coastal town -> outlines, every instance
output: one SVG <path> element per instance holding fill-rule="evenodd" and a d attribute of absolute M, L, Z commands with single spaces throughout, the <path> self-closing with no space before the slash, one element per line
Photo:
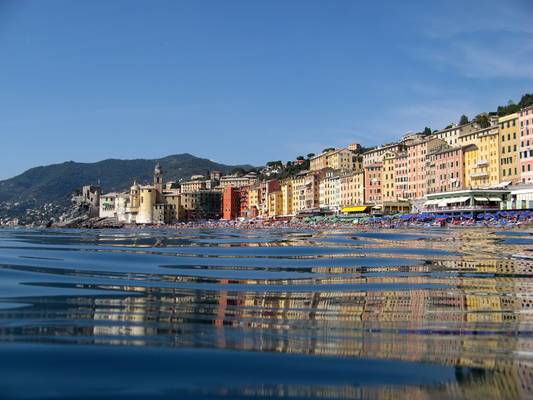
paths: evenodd
<path fill-rule="evenodd" d="M 470 215 L 505 210 L 527 210 L 533 207 L 533 106 L 529 105 L 511 113 L 480 114 L 470 122 L 464 115 L 457 124 L 452 124 L 440 130 L 408 133 L 395 142 L 368 149 L 363 148 L 359 143 L 348 144 L 345 148 L 331 148 L 285 163 L 278 161 L 270 162 L 260 171 L 241 171 L 226 176 L 215 170 L 177 182 L 164 180 L 164 165 L 156 164 L 152 180 L 149 184 L 133 181 L 129 190 L 121 193 L 102 193 L 100 186 L 87 185 L 72 200 L 78 205 L 86 205 L 93 217 L 113 219 L 124 224 L 159 225 L 208 220 L 259 220 L 278 221 L 319 216 L 382 216 L 415 213 L 435 213 L 452 216 Z"/>

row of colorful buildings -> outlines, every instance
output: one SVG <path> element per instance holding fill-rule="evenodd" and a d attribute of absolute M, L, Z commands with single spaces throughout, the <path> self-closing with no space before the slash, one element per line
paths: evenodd
<path fill-rule="evenodd" d="M 155 166 L 153 185 L 133 185 L 128 193 L 111 193 L 100 196 L 99 213 L 101 217 L 116 217 L 122 222 L 144 224 L 159 224 L 202 219 L 219 219 L 232 220 L 240 218 L 279 219 L 318 214 L 361 214 L 365 213 L 380 214 L 429 210 L 446 206 L 446 196 L 460 201 L 454 207 L 471 208 L 482 204 L 490 208 L 516 208 L 516 203 L 511 202 L 511 191 L 522 191 L 523 197 L 532 193 L 527 186 L 533 183 L 533 105 L 508 116 L 489 116 L 483 124 L 471 122 L 426 134 L 422 133 L 407 134 L 398 141 L 363 151 L 358 143 L 339 149 L 329 149 L 308 159 L 309 168 L 281 180 L 272 179 L 264 174 L 262 180 L 255 172 L 240 176 L 231 175 L 225 176 L 213 170 L 208 177 L 198 175 L 185 182 L 163 182 L 162 166 Z M 533 196 L 519 207 L 533 209 Z"/>

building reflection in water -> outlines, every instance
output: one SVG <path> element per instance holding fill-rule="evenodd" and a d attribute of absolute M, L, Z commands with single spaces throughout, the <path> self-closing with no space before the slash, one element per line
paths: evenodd
<path fill-rule="evenodd" d="M 136 294 L 113 296 L 53 297 L 25 300 L 29 307 L 1 311 L 3 320 L 25 321 L 25 324 L 3 324 L 0 330 L 1 337 L 19 341 L 29 337 L 50 341 L 70 341 L 114 345 L 158 345 L 184 347 L 209 347 L 230 349 L 399 360 L 445 364 L 456 367 L 458 380 L 430 389 L 404 388 L 412 398 L 424 398 L 441 393 L 464 395 L 469 389 L 493 397 L 533 397 L 533 360 L 519 355 L 533 354 L 532 327 L 532 298 L 527 277 L 531 274 L 531 267 L 526 261 L 514 260 L 477 262 L 462 259 L 441 261 L 425 266 L 402 267 L 404 272 L 415 271 L 421 275 L 407 278 L 425 282 L 431 277 L 422 275 L 425 268 L 448 273 L 443 279 L 449 284 L 447 288 L 405 290 L 300 292 L 209 291 L 133 286 L 116 286 L 117 290 Z M 349 397 L 345 391 L 355 390 L 354 398 L 373 397 L 388 398 L 387 388 L 335 388 L 314 388 L 318 391 L 332 391 L 330 397 Z M 268 395 L 269 391 L 281 390 L 304 396 L 313 388 L 270 387 L 257 394 Z M 478 376 L 467 375 L 477 370 L 484 371 Z M 398 395 L 398 387 L 389 394 Z"/>
<path fill-rule="evenodd" d="M 91 344 L 231 349 L 235 350 L 407 361 L 445 365 L 455 369 L 455 379 L 428 387 L 416 386 L 369 386 L 269 385 L 226 389 L 228 394 L 272 397 L 374 398 L 389 399 L 403 398 L 420 399 L 445 397 L 496 398 L 533 398 L 533 262 L 511 256 L 522 255 L 523 247 L 508 244 L 503 255 L 498 237 L 470 232 L 438 241 L 416 240 L 395 243 L 396 247 L 458 251 L 461 255 L 424 256 L 412 255 L 413 264 L 366 266 L 316 266 L 303 260 L 288 276 L 277 278 L 267 274 L 262 278 L 223 278 L 224 274 L 194 275 L 185 268 L 174 275 L 164 268 L 154 274 L 113 272 L 112 276 L 101 271 L 61 270 L 61 274 L 77 279 L 76 283 L 46 281 L 32 282 L 32 286 L 71 288 L 106 291 L 99 295 L 22 297 L 17 299 L 24 307 L 0 309 L 0 337 L 3 341 L 70 342 Z M 269 247 L 302 246 L 313 240 L 319 243 L 324 237 L 299 235 L 285 241 L 245 246 Z M 50 267 L 2 266 L 2 269 L 24 273 L 60 274 Z M 391 241 L 365 237 L 377 251 L 387 252 Z M 153 241 L 150 237 L 138 241 L 135 246 L 144 250 Z M 215 259 L 213 269 L 239 270 L 227 264 L 217 266 Z M 281 265 L 260 271 L 286 272 Z M 195 239 L 180 239 L 183 245 L 198 244 Z M 211 266 L 198 264 L 195 271 Z M 402 260 L 410 260 L 410 254 L 402 254 Z M 114 246 L 110 238 L 105 246 Z"/>

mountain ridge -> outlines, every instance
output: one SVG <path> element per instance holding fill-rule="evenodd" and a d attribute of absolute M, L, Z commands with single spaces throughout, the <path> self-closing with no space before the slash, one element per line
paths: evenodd
<path fill-rule="evenodd" d="M 158 161 L 163 168 L 165 181 L 187 179 L 192 175 L 199 174 L 205 174 L 209 171 L 218 170 L 226 174 L 236 168 L 253 169 L 252 165 L 227 165 L 204 158 L 197 157 L 189 153 L 180 153 L 152 159 L 139 158 L 135 159 L 126 159 L 110 158 L 94 162 L 77 162 L 72 160 L 48 165 L 33 167 L 16 176 L 0 181 L 0 218 L 15 217 L 23 218 L 28 214 L 28 210 L 36 210 L 50 203 L 54 203 L 54 208 L 63 209 L 69 205 L 72 193 L 81 186 L 91 184 L 95 185 L 99 183 L 102 188 L 103 192 L 127 190 L 135 178 L 140 183 L 151 183 L 155 166 Z"/>

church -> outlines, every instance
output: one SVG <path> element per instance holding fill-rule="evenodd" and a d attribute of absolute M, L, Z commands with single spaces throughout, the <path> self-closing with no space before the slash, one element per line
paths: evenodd
<path fill-rule="evenodd" d="M 154 170 L 153 185 L 139 185 L 135 180 L 128 193 L 109 193 L 101 196 L 100 209 L 100 217 L 116 217 L 119 222 L 124 222 L 130 224 L 167 224 L 174 223 L 179 220 L 180 206 L 180 191 L 171 184 L 164 186 L 163 177 L 163 170 L 158 162 Z"/>

